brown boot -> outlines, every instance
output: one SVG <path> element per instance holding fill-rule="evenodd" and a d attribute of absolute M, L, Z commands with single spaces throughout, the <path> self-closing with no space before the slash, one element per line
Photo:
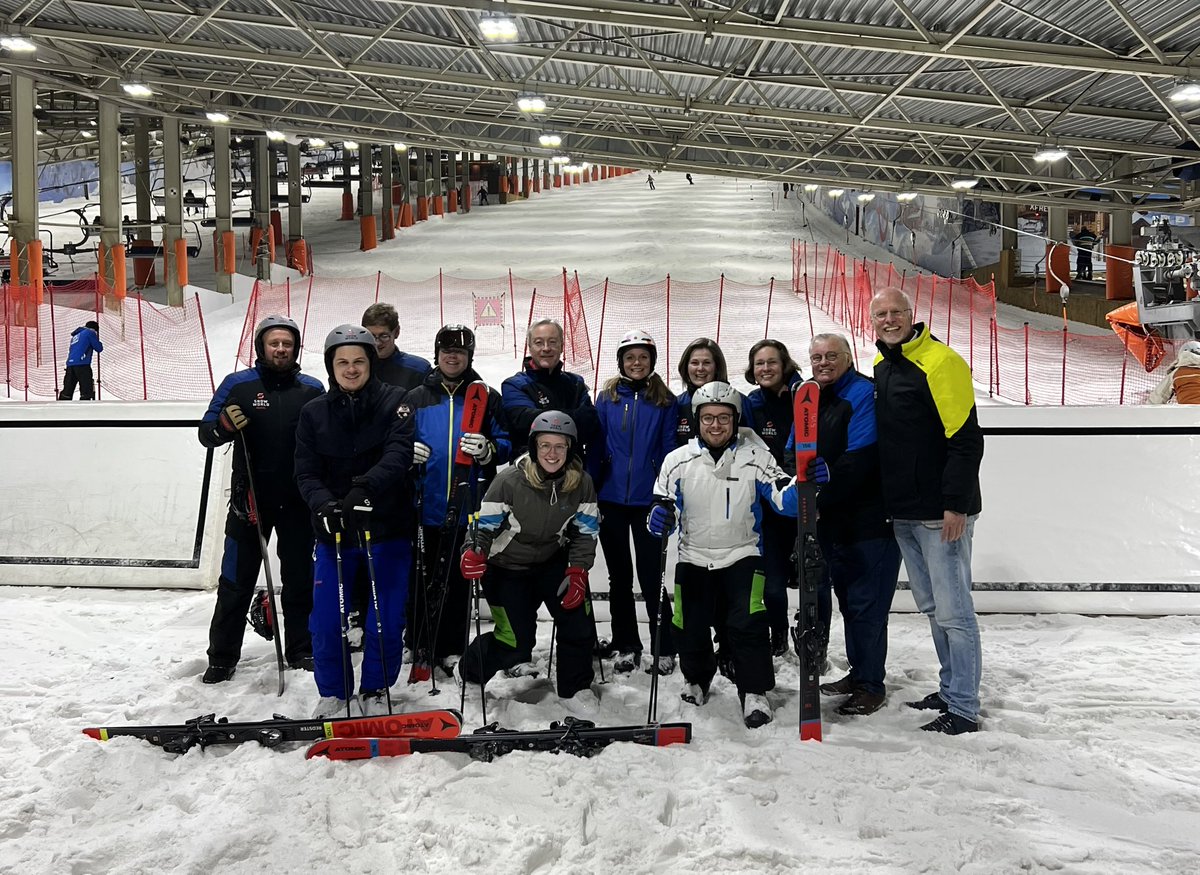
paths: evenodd
<path fill-rule="evenodd" d="M 848 695 L 853 693 L 856 687 L 856 683 L 849 674 L 839 680 L 821 684 L 819 688 L 822 695 Z"/>
<path fill-rule="evenodd" d="M 864 716 L 874 713 L 882 707 L 886 698 L 885 694 L 872 693 L 860 688 L 855 690 L 845 702 L 837 708 L 837 713 L 847 716 Z"/>

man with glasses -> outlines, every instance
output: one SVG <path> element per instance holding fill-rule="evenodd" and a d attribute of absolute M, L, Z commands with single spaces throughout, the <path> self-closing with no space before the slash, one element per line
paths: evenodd
<path fill-rule="evenodd" d="M 385 303 L 377 303 L 368 307 L 363 314 L 362 324 L 374 337 L 378 359 L 376 376 L 385 383 L 401 387 L 407 391 L 420 386 L 432 370 L 430 362 L 421 357 L 400 351 L 395 344 L 399 336 L 398 313 L 392 305 Z"/>
<path fill-rule="evenodd" d="M 820 685 L 822 694 L 849 696 L 836 710 L 845 716 L 864 716 L 876 712 L 885 702 L 885 664 L 887 649 L 887 622 L 900 568 L 900 552 L 884 509 L 877 439 L 873 381 L 854 370 L 850 342 L 841 334 L 817 334 L 809 344 L 813 378 L 820 386 L 817 452 L 829 473 L 817 496 L 818 537 L 828 573 L 820 591 L 819 611 L 824 641 L 828 641 L 832 609 L 829 585 L 836 594 L 843 621 L 849 672 L 840 680 Z"/>
<path fill-rule="evenodd" d="M 554 410 L 566 413 L 574 422 L 579 437 L 572 450 L 583 459 L 599 428 L 599 420 L 586 383 L 580 375 L 565 371 L 563 367 L 564 334 L 562 326 L 554 319 L 544 318 L 534 322 L 527 331 L 528 354 L 520 372 L 504 380 L 502 384 L 502 402 L 508 421 L 513 449 L 526 447 L 532 423 L 543 411 Z"/>
<path fill-rule="evenodd" d="M 974 523 L 981 509 L 979 471 L 985 443 L 978 422 L 970 368 L 960 355 L 933 337 L 925 324 L 913 322 L 913 304 L 901 290 L 887 287 L 871 299 L 870 310 L 879 349 L 874 365 L 877 428 L 884 500 L 902 554 L 917 608 L 928 616 L 940 666 L 939 690 L 908 706 L 942 713 L 921 729 L 954 735 L 978 730 L 981 641 L 972 599 L 971 552 Z"/>

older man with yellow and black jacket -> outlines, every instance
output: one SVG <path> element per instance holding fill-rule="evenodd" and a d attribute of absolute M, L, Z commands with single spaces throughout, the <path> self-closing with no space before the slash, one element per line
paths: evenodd
<path fill-rule="evenodd" d="M 878 440 L 885 506 L 891 517 L 917 607 L 928 616 L 940 665 L 939 690 L 909 705 L 918 710 L 938 710 L 942 714 L 921 729 L 954 735 L 978 730 L 981 642 L 971 594 L 971 551 L 974 523 L 981 509 L 979 470 L 985 446 L 978 422 L 969 365 L 953 350 L 933 337 L 923 323 L 914 323 L 912 302 L 898 289 L 884 289 L 871 300 L 870 310 L 880 353 L 874 362 Z"/>

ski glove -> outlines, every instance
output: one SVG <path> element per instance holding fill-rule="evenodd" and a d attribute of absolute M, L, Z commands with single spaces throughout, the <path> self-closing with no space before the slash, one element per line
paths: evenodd
<path fill-rule="evenodd" d="M 807 481 L 819 484 L 825 484 L 829 482 L 830 478 L 830 473 L 829 466 L 821 456 L 817 456 L 807 462 L 805 474 Z"/>
<path fill-rule="evenodd" d="M 230 404 L 223 408 L 219 415 L 218 421 L 221 427 L 227 432 L 234 434 L 245 428 L 248 424 L 248 419 L 238 404 Z"/>
<path fill-rule="evenodd" d="M 566 569 L 566 575 L 556 593 L 561 597 L 561 604 L 564 609 L 571 610 L 578 608 L 583 602 L 586 594 L 588 579 L 588 574 L 587 570 L 577 566 L 571 566 Z"/>
<path fill-rule="evenodd" d="M 668 534 L 674 529 L 676 520 L 675 511 L 673 504 L 662 503 L 654 505 L 647 518 L 647 528 L 650 533 L 657 538 L 661 538 Z"/>
<path fill-rule="evenodd" d="M 340 502 L 336 500 L 331 500 L 326 502 L 316 511 L 316 515 L 322 527 L 327 534 L 332 535 L 342 530 L 342 511 Z"/>
<path fill-rule="evenodd" d="M 346 528 L 361 531 L 366 531 L 370 530 L 373 507 L 372 499 L 366 488 L 360 485 L 354 485 L 343 499 L 341 509 Z"/>
<path fill-rule="evenodd" d="M 465 551 L 462 555 L 460 561 L 460 570 L 464 578 L 471 580 L 478 580 L 484 576 L 487 565 L 487 556 L 472 548 Z"/>
<path fill-rule="evenodd" d="M 464 433 L 460 440 L 459 449 L 464 453 L 472 457 L 481 466 L 486 465 L 492 460 L 493 450 L 491 443 L 481 434 L 475 433 Z"/>
<path fill-rule="evenodd" d="M 419 441 L 415 441 L 413 447 L 413 465 L 422 465 L 427 462 L 431 455 L 431 448 L 426 444 Z"/>

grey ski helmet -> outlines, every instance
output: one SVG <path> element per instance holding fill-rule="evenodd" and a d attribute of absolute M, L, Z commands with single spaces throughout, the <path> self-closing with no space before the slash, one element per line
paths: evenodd
<path fill-rule="evenodd" d="M 259 322 L 255 329 L 253 340 L 253 344 L 256 357 L 265 359 L 264 337 L 267 332 L 276 328 L 283 328 L 292 332 L 295 344 L 295 354 L 294 358 L 298 358 L 301 345 L 301 332 L 299 326 L 290 318 L 278 314 L 267 316 Z"/>
<path fill-rule="evenodd" d="M 563 412 L 551 410 L 543 412 L 536 417 L 531 425 L 529 434 L 528 445 L 529 451 L 536 461 L 535 443 L 536 436 L 540 434 L 553 434 L 565 436 L 568 440 L 568 453 L 573 454 L 578 441 L 578 434 L 576 426 L 572 418 Z"/>
<path fill-rule="evenodd" d="M 466 350 L 468 358 L 468 363 L 472 363 L 475 350 L 475 337 L 473 331 L 464 325 L 458 324 L 450 324 L 442 327 L 438 332 L 435 338 L 435 347 L 434 354 L 435 366 L 439 352 L 445 348 Z"/>
<path fill-rule="evenodd" d="M 713 381 L 705 384 L 693 392 L 691 402 L 693 417 L 698 424 L 700 407 L 708 405 L 718 404 L 730 407 L 735 415 L 733 423 L 735 430 L 739 426 L 743 399 L 741 394 L 727 383 L 719 381 Z"/>
<path fill-rule="evenodd" d="M 625 333 L 618 342 L 616 350 L 617 362 L 620 373 L 624 376 L 623 355 L 626 350 L 639 347 L 646 349 L 650 356 L 652 372 L 656 366 L 657 352 L 655 341 L 647 331 L 635 329 Z"/>
<path fill-rule="evenodd" d="M 334 350 L 340 346 L 349 345 L 355 345 L 362 346 L 366 352 L 372 375 L 374 374 L 377 360 L 377 352 L 373 335 L 366 329 L 360 326 L 351 324 L 343 324 L 333 329 L 326 337 L 324 349 L 324 358 L 331 385 L 336 383 L 332 366 Z"/>

